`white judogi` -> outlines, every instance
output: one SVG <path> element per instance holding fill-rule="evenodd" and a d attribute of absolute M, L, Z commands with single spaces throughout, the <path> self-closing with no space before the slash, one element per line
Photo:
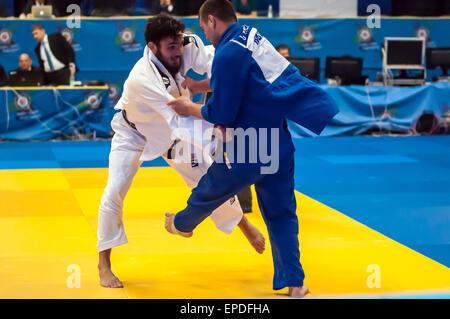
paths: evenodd
<path fill-rule="evenodd" d="M 210 76 L 213 52 L 210 48 L 205 47 L 199 37 L 195 35 L 185 35 L 185 42 L 182 67 L 179 73 L 174 78 L 151 52 L 148 47 L 145 48 L 143 57 L 137 62 L 131 71 L 124 85 L 123 95 L 114 108 L 120 110 L 126 110 L 127 119 L 135 125 L 136 129 L 126 122 L 122 112 L 116 113 L 111 123 L 112 128 L 115 133 L 112 139 L 109 160 L 109 172 L 108 181 L 100 203 L 98 222 L 98 251 L 106 250 L 127 243 L 122 218 L 123 201 L 131 185 L 132 180 L 143 161 L 152 160 L 160 156 L 181 175 L 189 187 L 194 188 L 212 163 L 212 159 L 207 154 L 194 168 L 191 162 L 177 163 L 166 156 L 175 139 L 182 140 L 178 143 L 191 143 L 196 147 L 203 148 L 211 144 L 212 124 L 202 121 L 204 131 L 210 128 L 211 134 L 189 141 L 185 140 L 183 135 L 173 134 L 176 129 L 181 128 L 193 131 L 194 117 L 180 117 L 166 103 L 181 95 L 189 96 L 189 92 L 180 87 L 189 68 L 200 74 L 206 73 Z M 236 197 L 226 202 L 210 216 L 217 228 L 226 233 L 231 233 L 240 221 L 243 215 L 239 202 Z"/>

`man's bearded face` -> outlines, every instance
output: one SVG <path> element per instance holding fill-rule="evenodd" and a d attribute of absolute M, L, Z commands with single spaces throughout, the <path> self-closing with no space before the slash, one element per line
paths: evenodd
<path fill-rule="evenodd" d="M 157 51 L 155 54 L 160 61 L 172 75 L 176 74 L 180 70 L 182 62 L 182 57 L 184 49 L 183 42 L 183 36 L 181 32 L 180 32 L 179 36 L 175 38 L 170 38 L 170 37 L 162 39 L 157 47 Z"/>

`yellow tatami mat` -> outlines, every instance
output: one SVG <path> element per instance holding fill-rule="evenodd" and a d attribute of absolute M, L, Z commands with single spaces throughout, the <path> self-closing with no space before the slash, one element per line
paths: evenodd
<path fill-rule="evenodd" d="M 112 255 L 113 269 L 124 284 L 124 289 L 109 289 L 100 287 L 98 283 L 96 242 L 97 212 L 100 200 L 107 178 L 107 169 L 0 170 L 0 240 L 4 243 L 0 248 L 0 298 L 279 298 L 284 297 L 288 290 L 272 291 L 272 261 L 266 229 L 254 199 L 254 212 L 246 215 L 266 236 L 267 249 L 263 255 L 257 254 L 237 228 L 231 235 L 226 235 L 217 230 L 209 219 L 195 229 L 193 238 L 187 239 L 168 234 L 164 228 L 164 215 L 165 211 L 176 212 L 184 207 L 190 191 L 174 170 L 168 167 L 140 169 L 124 203 L 124 222 L 129 244 L 113 249 Z M 310 289 L 312 297 L 319 297 L 416 292 L 446 291 L 450 290 L 450 273 L 448 268 L 400 244 L 330 208 L 297 192 L 300 227 L 301 259 L 306 275 L 305 283 Z"/>

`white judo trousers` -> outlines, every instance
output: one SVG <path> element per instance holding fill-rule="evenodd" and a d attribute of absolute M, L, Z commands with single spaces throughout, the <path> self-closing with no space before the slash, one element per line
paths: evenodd
<path fill-rule="evenodd" d="M 123 203 L 126 195 L 132 183 L 132 181 L 143 161 L 140 159 L 146 143 L 145 137 L 127 123 L 123 117 L 122 111 L 115 114 L 111 124 L 112 128 L 115 133 L 112 139 L 109 160 L 109 169 L 107 185 L 104 191 L 101 201 L 98 218 L 98 239 L 97 248 L 99 252 L 124 244 L 128 242 L 125 232 L 123 221 Z M 231 233 L 240 221 L 243 215 L 241 207 L 236 195 L 234 199 L 227 201 L 213 212 L 210 217 L 218 229 L 226 233 Z M 191 162 L 178 163 L 169 159 L 164 155 L 163 157 L 169 165 L 179 173 L 190 188 L 194 188 L 205 173 L 213 161 L 199 161 L 197 167 L 192 167 Z M 161 212 L 162 216 L 166 212 Z"/>

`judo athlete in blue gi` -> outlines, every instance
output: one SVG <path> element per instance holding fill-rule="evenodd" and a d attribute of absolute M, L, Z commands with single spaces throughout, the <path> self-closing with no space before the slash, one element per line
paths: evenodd
<path fill-rule="evenodd" d="M 206 105 L 202 106 L 182 97 L 170 102 L 170 106 L 180 115 L 193 115 L 215 124 L 234 129 L 234 137 L 223 146 L 227 154 L 219 155 L 193 190 L 186 208 L 177 214 L 166 214 L 166 229 L 171 233 L 189 237 L 197 225 L 210 215 L 212 211 L 245 187 L 254 184 L 260 209 L 267 227 L 272 249 L 274 267 L 273 290 L 289 287 L 289 296 L 302 297 L 308 293 L 308 288 L 303 284 L 305 276 L 300 261 L 298 234 L 299 230 L 294 189 L 294 146 L 286 124 L 287 118 L 319 134 L 338 112 L 336 104 L 320 87 L 300 75 L 299 71 L 277 52 L 270 42 L 254 28 L 238 24 L 233 8 L 227 0 L 207 0 L 200 9 L 200 25 L 207 37 L 216 49 L 212 67 L 211 88 L 213 93 Z M 238 144 L 242 130 L 256 132 L 258 143 Z M 261 155 L 270 150 L 271 165 Z M 255 162 L 253 155 L 255 151 L 259 156 Z"/>

